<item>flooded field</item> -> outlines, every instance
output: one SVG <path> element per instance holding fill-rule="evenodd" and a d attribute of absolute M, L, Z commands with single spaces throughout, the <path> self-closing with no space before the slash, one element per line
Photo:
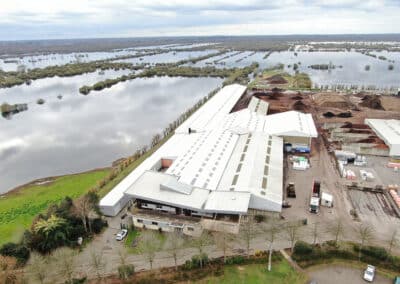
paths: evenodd
<path fill-rule="evenodd" d="M 77 92 L 82 83 L 95 83 L 100 77 L 114 76 L 124 71 L 109 71 L 102 75 L 94 73 L 65 78 L 51 78 L 34 81 L 30 86 L 23 85 L 7 89 L 0 89 L 0 101 L 11 103 L 28 103 L 28 110 L 15 115 L 9 120 L 0 117 L 0 175 L 1 179 L 0 192 L 4 192 L 14 187 L 37 178 L 77 172 L 110 165 L 112 161 L 131 154 L 140 146 L 148 143 L 153 135 L 160 131 L 183 112 L 214 88 L 221 85 L 222 79 L 202 78 L 176 78 L 161 77 L 135 80 L 118 84 L 111 88 L 85 96 Z M 35 102 L 42 97 L 46 102 L 41 106 Z M 63 95 L 61 99 L 57 98 L 59 94 Z"/>
<path fill-rule="evenodd" d="M 160 78 L 140 79 L 124 82 L 99 92 L 93 92 L 86 96 L 80 95 L 78 89 L 82 86 L 140 71 L 122 70 L 117 71 L 107 70 L 103 72 L 95 72 L 72 77 L 57 77 L 35 80 L 29 85 L 22 85 L 6 89 L 0 89 L 0 103 L 27 103 L 28 110 L 14 115 L 11 119 L 0 118 L 0 177 L 2 181 L 0 185 L 0 193 L 36 178 L 82 171 L 109 165 L 112 161 L 134 152 L 136 148 L 148 142 L 152 136 L 168 124 L 181 113 L 214 88 L 221 85 L 223 79 L 199 78 L 195 79 L 173 78 Z M 185 65 L 194 67 L 243 68 L 257 61 L 260 70 L 282 64 L 287 72 L 292 74 L 297 71 L 309 74 L 314 86 L 332 86 L 339 85 L 383 88 L 400 87 L 400 52 L 370 51 L 369 56 L 355 51 L 295 51 L 270 52 L 226 49 L 226 53 Z M 0 68 L 4 71 L 16 71 L 19 67 L 28 68 L 42 68 L 48 66 L 115 58 L 119 56 L 134 55 L 145 50 L 163 50 L 158 54 L 118 60 L 135 64 L 173 63 L 182 60 L 192 59 L 221 51 L 214 47 L 200 44 L 178 44 L 158 45 L 117 49 L 105 52 L 70 53 L 27 56 L 0 59 Z M 316 64 L 330 65 L 329 70 L 317 70 L 310 67 Z M 178 50 L 205 46 L 204 50 Z M 37 103 L 40 98 L 45 104 Z"/>

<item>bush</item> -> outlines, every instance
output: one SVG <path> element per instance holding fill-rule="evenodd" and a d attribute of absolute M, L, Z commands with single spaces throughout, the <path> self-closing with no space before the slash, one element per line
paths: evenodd
<path fill-rule="evenodd" d="M 389 255 L 386 249 L 382 247 L 368 246 L 361 248 L 361 250 L 362 254 L 376 259 L 384 261 L 385 260 L 389 257 Z M 354 245 L 353 247 L 354 251 L 358 253 L 360 249 L 359 245 Z"/>
<path fill-rule="evenodd" d="M 30 252 L 28 248 L 26 246 L 19 244 L 11 243 L 11 242 L 3 245 L 0 249 L 0 254 L 6 256 L 14 257 L 16 258 L 19 265 L 24 265 L 28 260 L 30 256 Z"/>
<path fill-rule="evenodd" d="M 255 214 L 254 219 L 257 223 L 260 223 L 264 221 L 265 220 L 265 216 L 263 215 L 256 215 Z"/>
<path fill-rule="evenodd" d="M 92 219 L 91 222 L 92 229 L 95 234 L 99 234 L 102 230 L 103 228 L 108 226 L 107 221 L 104 220 L 100 218 L 95 218 L 97 219 Z"/>
<path fill-rule="evenodd" d="M 297 255 L 308 255 L 313 253 L 313 246 L 305 242 L 301 241 L 297 241 L 294 247 L 294 254 Z"/>
<path fill-rule="evenodd" d="M 126 264 L 128 265 L 120 265 L 118 268 L 118 270 L 119 278 L 122 279 L 126 280 L 127 279 L 133 275 L 135 270 L 134 267 L 134 265 L 130 264 Z"/>
<path fill-rule="evenodd" d="M 202 267 L 200 265 L 200 264 L 202 261 L 203 267 L 210 262 L 209 261 L 207 254 L 204 253 L 200 255 L 194 255 L 191 260 L 187 260 L 184 265 L 182 269 L 189 270 Z"/>
<path fill-rule="evenodd" d="M 83 284 L 87 282 L 87 278 L 85 277 L 81 278 L 76 278 L 72 279 L 72 284 Z"/>
<path fill-rule="evenodd" d="M 243 256 L 234 256 L 232 257 L 231 257 L 226 260 L 226 264 L 243 264 L 245 260 Z"/>

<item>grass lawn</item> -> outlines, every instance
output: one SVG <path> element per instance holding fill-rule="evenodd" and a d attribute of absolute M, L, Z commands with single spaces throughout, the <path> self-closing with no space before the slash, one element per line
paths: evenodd
<path fill-rule="evenodd" d="M 22 189 L 3 195 L 0 199 L 0 245 L 10 241 L 19 241 L 24 230 L 30 226 L 33 219 L 36 215 L 46 210 L 49 204 L 61 201 L 64 197 L 69 196 L 72 198 L 78 197 L 97 184 L 97 182 L 109 173 L 108 169 L 60 177 L 48 184 L 38 185 L 29 185 Z"/>
<path fill-rule="evenodd" d="M 266 264 L 254 264 L 239 266 L 241 265 L 229 266 L 225 267 L 224 276 L 216 277 L 210 277 L 194 283 L 224 283 L 228 284 L 237 283 L 255 284 L 262 283 L 276 283 L 283 284 L 288 283 L 295 284 L 306 283 L 308 277 L 296 271 L 291 267 L 287 261 L 283 260 L 272 264 L 272 269 L 269 273 L 266 269 Z"/>
<path fill-rule="evenodd" d="M 132 254 L 139 254 L 140 252 L 139 243 L 140 245 L 140 237 L 141 231 L 137 229 L 133 230 L 129 230 L 128 235 L 125 240 L 125 248 L 126 246 L 128 252 Z M 157 236 L 160 242 L 162 247 L 163 247 L 166 240 L 166 234 L 164 233 L 160 233 L 162 234 L 157 233 Z M 136 241 L 136 245 L 134 248 L 132 245 L 135 239 L 137 239 L 138 237 L 138 240 Z"/>

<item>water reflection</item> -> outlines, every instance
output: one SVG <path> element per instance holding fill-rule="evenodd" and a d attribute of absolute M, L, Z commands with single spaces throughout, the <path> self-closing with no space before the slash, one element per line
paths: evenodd
<path fill-rule="evenodd" d="M 0 97 L 8 101 L 29 101 L 29 111 L 13 117 L 10 121 L 4 120 L 0 121 L 0 180 L 0 191 L 4 191 L 36 178 L 76 172 L 109 165 L 112 161 L 132 153 L 141 145 L 148 143 L 153 135 L 161 130 L 188 108 L 210 91 L 221 84 L 222 80 L 214 78 L 155 78 L 139 79 L 118 84 L 111 88 L 85 96 L 79 95 L 78 90 L 82 81 L 86 81 L 93 73 L 69 78 L 53 78 L 34 81 L 31 86 L 21 86 L 0 90 Z M 37 105 L 35 101 L 39 97 L 47 97 L 45 105 Z M 63 100 L 56 99 L 59 93 L 63 94 Z"/>

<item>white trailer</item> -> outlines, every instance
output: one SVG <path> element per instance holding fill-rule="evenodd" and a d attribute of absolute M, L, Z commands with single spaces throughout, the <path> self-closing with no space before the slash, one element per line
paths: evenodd
<path fill-rule="evenodd" d="M 322 192 L 321 201 L 321 205 L 327 207 L 333 207 L 333 197 L 332 195 L 325 192 Z"/>

